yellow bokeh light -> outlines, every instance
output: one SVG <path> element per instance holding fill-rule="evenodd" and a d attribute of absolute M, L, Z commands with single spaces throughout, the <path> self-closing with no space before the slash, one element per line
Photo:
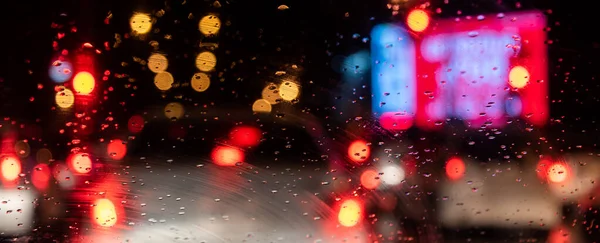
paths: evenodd
<path fill-rule="evenodd" d="M 88 72 L 81 72 L 77 73 L 73 80 L 73 87 L 75 91 L 79 94 L 86 95 L 90 94 L 94 89 L 95 87 L 95 80 L 93 76 L 93 75 Z"/>
<path fill-rule="evenodd" d="M 195 91 L 199 92 L 203 92 L 205 91 L 209 88 L 210 84 L 210 79 L 208 75 L 204 73 L 197 73 L 195 74 L 194 74 L 191 80 L 191 86 Z"/>
<path fill-rule="evenodd" d="M 67 88 L 61 87 L 60 91 L 56 93 L 55 97 L 55 101 L 57 105 L 61 108 L 70 108 L 74 103 L 75 98 L 73 92 Z"/>
<path fill-rule="evenodd" d="M 517 88 L 522 88 L 526 86 L 528 84 L 529 80 L 529 75 L 530 75 L 528 71 L 525 67 L 519 66 L 515 66 L 510 70 L 509 75 L 509 82 L 512 87 Z"/>
<path fill-rule="evenodd" d="M 18 157 L 25 158 L 29 156 L 30 152 L 30 147 L 28 143 L 22 140 L 15 143 L 15 151 Z"/>
<path fill-rule="evenodd" d="M 338 214 L 338 222 L 343 226 L 348 227 L 352 227 L 358 224 L 362 216 L 363 211 L 360 203 L 354 200 L 350 199 L 343 202 L 341 206 L 340 210 Z"/>
<path fill-rule="evenodd" d="M 253 103 L 252 108 L 253 112 L 270 113 L 272 109 L 271 105 L 268 100 L 262 99 L 258 99 Z"/>
<path fill-rule="evenodd" d="M 213 53 L 206 51 L 208 52 L 203 52 L 198 55 L 196 59 L 196 67 L 201 71 L 206 72 L 211 71 L 215 68 L 217 60 L 215 55 Z"/>
<path fill-rule="evenodd" d="M 298 85 L 292 82 L 286 81 L 284 81 L 279 87 L 279 94 L 282 99 L 288 101 L 290 101 L 297 98 L 299 94 L 299 89 Z"/>
<path fill-rule="evenodd" d="M 184 109 L 183 105 L 177 102 L 173 102 L 166 105 L 164 111 L 166 117 L 170 119 L 180 119 L 184 114 Z"/>
<path fill-rule="evenodd" d="M 98 225 L 106 227 L 110 227 L 115 225 L 117 221 L 117 214 L 115 206 L 109 199 L 102 198 L 104 199 L 99 199 L 94 202 L 93 214 L 95 221 Z"/>
<path fill-rule="evenodd" d="M 261 94 L 263 99 L 269 102 L 271 105 L 276 104 L 277 104 L 279 99 L 280 99 L 279 92 L 277 85 L 270 83 L 272 84 L 268 84 L 263 90 Z"/>
<path fill-rule="evenodd" d="M 421 32 L 425 30 L 428 27 L 430 20 L 428 13 L 425 11 L 420 9 L 417 9 L 413 10 L 408 14 L 406 22 L 409 28 L 413 31 L 417 32 Z"/>
<path fill-rule="evenodd" d="M 150 15 L 142 13 L 136 13 L 131 17 L 130 21 L 130 25 L 133 32 L 139 34 L 145 34 L 147 33 L 151 30 L 152 26 L 152 21 Z"/>
<path fill-rule="evenodd" d="M 199 23 L 199 29 L 202 34 L 207 35 L 212 35 L 216 34 L 219 30 L 221 26 L 221 22 L 219 18 L 217 16 L 213 15 L 207 15 L 202 18 Z"/>
<path fill-rule="evenodd" d="M 152 72 L 156 73 L 165 72 L 168 66 L 168 59 L 162 54 L 156 53 L 151 55 L 148 59 L 148 64 L 147 62 L 148 67 Z"/>
<path fill-rule="evenodd" d="M 154 82 L 156 86 L 159 90 L 164 91 L 168 90 L 171 88 L 174 81 L 174 79 L 172 75 L 168 72 L 162 72 L 155 75 Z"/>

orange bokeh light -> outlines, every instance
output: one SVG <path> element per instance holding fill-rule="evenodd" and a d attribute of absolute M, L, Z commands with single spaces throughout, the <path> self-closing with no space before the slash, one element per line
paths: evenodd
<path fill-rule="evenodd" d="M 365 161 L 369 158 L 370 154 L 370 147 L 369 147 L 367 142 L 363 140 L 358 140 L 353 142 L 352 142 L 348 148 L 348 155 L 350 159 L 354 162 L 359 163 L 361 163 Z"/>
<path fill-rule="evenodd" d="M 380 184 L 379 173 L 373 170 L 369 169 L 370 170 L 366 170 L 362 173 L 360 178 L 361 184 L 364 188 L 369 189 L 376 189 Z"/>
<path fill-rule="evenodd" d="M 446 173 L 447 177 L 451 180 L 457 180 L 461 179 L 464 175 L 466 171 L 466 167 L 464 163 L 461 159 L 457 158 L 451 158 L 446 164 Z"/>
<path fill-rule="evenodd" d="M 347 199 L 341 203 L 338 215 L 338 222 L 343 226 L 348 227 L 352 227 L 358 224 L 363 214 L 363 205 L 358 201 L 354 199 Z"/>
<path fill-rule="evenodd" d="M 124 158 L 127 152 L 127 146 L 123 141 L 119 139 L 115 139 L 110 142 L 107 147 L 107 153 L 110 158 L 114 160 L 120 160 Z"/>
<path fill-rule="evenodd" d="M 6 156 L 2 159 L 1 166 L 2 176 L 5 181 L 12 181 L 16 180 L 21 172 L 21 163 L 19 159 L 13 156 Z"/>
<path fill-rule="evenodd" d="M 115 206 L 111 200 L 103 198 L 104 199 L 99 199 L 94 202 L 93 213 L 94 222 L 100 226 L 109 227 L 114 226 L 117 222 L 118 217 L 117 212 Z"/>
<path fill-rule="evenodd" d="M 419 32 L 423 32 L 429 26 L 430 20 L 429 14 L 425 11 L 420 9 L 415 9 L 411 11 L 410 12 L 407 17 L 406 22 L 408 26 L 412 31 Z"/>
<path fill-rule="evenodd" d="M 73 80 L 73 87 L 75 91 L 77 94 L 86 95 L 90 94 L 94 89 L 95 87 L 95 80 L 92 74 L 88 72 L 80 72 L 78 73 L 77 73 Z"/>
<path fill-rule="evenodd" d="M 232 147 L 222 146 L 218 146 L 212 150 L 211 157 L 215 164 L 222 166 L 234 166 L 239 163 L 243 163 L 245 155 L 240 149 Z"/>

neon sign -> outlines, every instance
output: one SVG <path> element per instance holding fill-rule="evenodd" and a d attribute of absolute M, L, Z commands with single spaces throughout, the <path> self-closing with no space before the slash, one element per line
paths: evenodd
<path fill-rule="evenodd" d="M 443 20 L 432 23 L 430 28 L 418 36 L 398 26 L 387 24 L 375 27 L 371 34 L 373 110 L 384 128 L 395 130 L 407 129 L 414 124 L 422 128 L 435 128 L 439 122 L 451 117 L 461 119 L 473 127 L 487 126 L 500 127 L 506 124 L 505 120 L 510 117 L 520 117 L 533 124 L 540 126 L 546 123 L 548 118 L 546 49 L 545 42 L 545 19 L 542 13 L 536 12 L 517 13 L 480 18 Z"/>

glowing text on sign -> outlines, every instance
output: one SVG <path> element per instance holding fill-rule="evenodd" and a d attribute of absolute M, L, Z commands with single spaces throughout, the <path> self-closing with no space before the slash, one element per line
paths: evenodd
<path fill-rule="evenodd" d="M 476 129 L 482 125 L 498 127 L 504 125 L 507 117 L 519 117 L 535 125 L 544 125 L 548 117 L 547 82 L 547 57 L 544 32 L 545 20 L 540 12 L 523 12 L 475 19 L 447 20 L 432 20 L 430 28 L 417 37 L 411 36 L 408 31 L 398 26 L 388 24 L 376 26 L 372 32 L 372 75 L 373 111 L 385 129 L 402 130 L 415 124 L 422 128 L 433 128 L 447 118 L 459 118 Z"/>

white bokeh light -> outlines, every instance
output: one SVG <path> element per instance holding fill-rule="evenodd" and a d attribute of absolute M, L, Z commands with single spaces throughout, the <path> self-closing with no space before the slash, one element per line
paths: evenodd
<path fill-rule="evenodd" d="M 380 179 L 383 184 L 392 186 L 400 184 L 405 178 L 405 173 L 404 169 L 397 165 L 386 165 L 382 167 L 381 166 L 380 175 Z"/>

